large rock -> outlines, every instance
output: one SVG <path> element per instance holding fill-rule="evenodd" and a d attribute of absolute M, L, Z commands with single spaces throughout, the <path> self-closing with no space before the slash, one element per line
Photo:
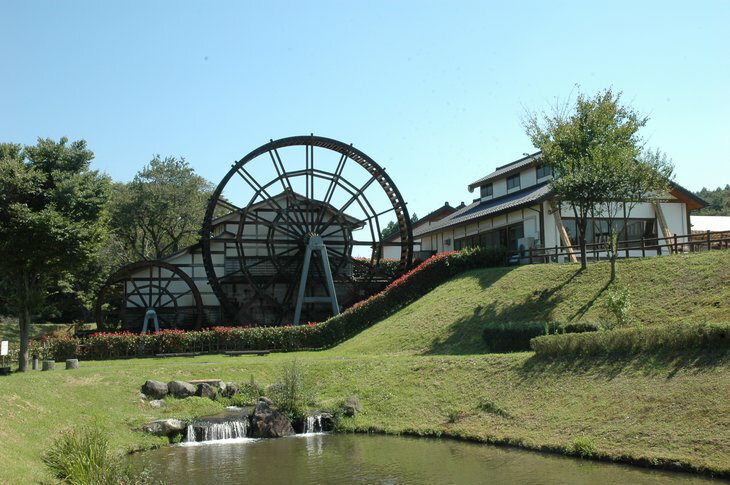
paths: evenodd
<path fill-rule="evenodd" d="M 164 398 L 168 393 L 168 385 L 163 382 L 152 380 L 147 380 L 141 388 L 141 392 L 147 397 L 155 400 Z"/>
<path fill-rule="evenodd" d="M 355 396 L 351 396 L 344 401 L 342 405 L 343 414 L 349 417 L 353 417 L 360 413 L 362 410 L 359 399 Z"/>
<path fill-rule="evenodd" d="M 217 389 L 209 384 L 205 383 L 200 383 L 202 384 L 198 384 L 197 389 L 194 395 L 201 397 L 206 397 L 214 401 L 217 397 Z"/>
<path fill-rule="evenodd" d="M 195 386 L 187 382 L 181 381 L 172 381 L 167 384 L 168 392 L 172 395 L 177 398 L 184 398 L 195 395 L 196 390 Z"/>
<path fill-rule="evenodd" d="M 257 402 L 251 418 L 252 436 L 259 438 L 271 438 L 288 436 L 296 434 L 291 423 L 287 416 L 273 409 L 271 400 L 262 396 Z"/>
<path fill-rule="evenodd" d="M 185 431 L 187 427 L 187 423 L 177 419 L 161 419 L 145 424 L 142 428 L 143 431 L 159 436 L 164 436 L 171 437 Z"/>
<path fill-rule="evenodd" d="M 221 392 L 222 396 L 227 398 L 231 398 L 236 394 L 238 393 L 238 387 L 235 382 L 230 382 L 225 385 L 225 387 Z"/>

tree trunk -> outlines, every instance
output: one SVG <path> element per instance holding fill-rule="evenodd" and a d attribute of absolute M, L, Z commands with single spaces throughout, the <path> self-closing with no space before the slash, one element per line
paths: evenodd
<path fill-rule="evenodd" d="M 577 221 L 579 236 L 579 240 L 581 256 L 581 269 L 587 269 L 587 247 L 586 238 L 587 218 L 583 217 Z"/>
<path fill-rule="evenodd" d="M 30 313 L 28 309 L 27 301 L 24 301 L 19 315 L 20 337 L 19 371 L 23 372 L 27 371 L 29 355 L 29 337 L 31 320 L 30 317 Z"/>
<path fill-rule="evenodd" d="M 21 278 L 22 279 L 19 298 L 19 313 L 18 317 L 19 321 L 20 338 L 19 371 L 23 372 L 27 371 L 29 356 L 29 339 L 31 320 L 30 303 L 31 299 L 30 290 L 30 286 L 27 273 L 24 271 Z"/>

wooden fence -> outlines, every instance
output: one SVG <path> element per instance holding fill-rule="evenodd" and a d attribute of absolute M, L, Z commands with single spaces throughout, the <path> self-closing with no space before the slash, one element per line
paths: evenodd
<path fill-rule="evenodd" d="M 682 235 L 674 235 L 669 237 L 645 238 L 623 241 L 619 241 L 618 246 L 617 257 L 622 258 L 693 252 L 730 248 L 730 231 L 721 231 L 715 232 L 707 231 L 707 232 Z M 530 264 L 554 262 L 560 262 L 560 258 L 580 257 L 580 245 L 572 245 L 568 246 L 556 246 L 548 248 L 531 248 L 507 252 L 507 264 Z M 609 258 L 610 253 L 608 243 L 590 243 L 585 246 L 588 259 L 595 261 Z"/>

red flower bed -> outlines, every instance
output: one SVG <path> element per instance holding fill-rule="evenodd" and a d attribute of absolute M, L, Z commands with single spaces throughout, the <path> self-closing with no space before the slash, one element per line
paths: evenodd
<path fill-rule="evenodd" d="M 239 327 L 215 325 L 201 331 L 165 330 L 152 334 L 142 335 L 126 332 L 98 332 L 86 338 L 52 338 L 40 344 L 44 357 L 62 359 L 75 357 L 89 359 L 197 351 L 206 352 L 221 352 L 227 350 L 270 350 L 289 351 L 305 349 L 318 349 L 330 347 L 351 337 L 397 311 L 455 275 L 468 269 L 503 265 L 506 254 L 500 250 L 489 250 L 477 248 L 439 254 L 430 258 L 392 282 L 383 291 L 355 304 L 340 314 L 321 323 L 309 322 L 305 325 L 294 326 L 290 325 L 274 327 L 252 326 Z"/>

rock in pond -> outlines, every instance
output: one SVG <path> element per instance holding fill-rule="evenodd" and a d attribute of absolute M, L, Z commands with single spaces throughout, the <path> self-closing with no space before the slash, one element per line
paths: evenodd
<path fill-rule="evenodd" d="M 147 380 L 141 388 L 141 392 L 146 396 L 152 399 L 161 399 L 168 394 L 168 385 L 164 382 L 152 380 Z"/>
<path fill-rule="evenodd" d="M 143 426 L 142 430 L 157 436 L 165 436 L 170 437 L 185 431 L 187 427 L 187 423 L 177 419 L 162 419 L 160 420 L 153 421 Z"/>
<path fill-rule="evenodd" d="M 168 392 L 172 395 L 177 398 L 184 398 L 195 395 L 196 390 L 195 386 L 187 382 L 181 381 L 172 381 L 167 384 Z"/>
<path fill-rule="evenodd" d="M 201 397 L 206 397 L 214 401 L 217 397 L 217 389 L 209 384 L 205 383 L 200 383 L 202 384 L 198 384 L 197 389 L 194 395 Z"/>
<path fill-rule="evenodd" d="M 272 401 L 262 396 L 258 401 L 251 417 L 252 437 L 261 438 L 271 438 L 288 436 L 296 434 L 287 416 L 273 409 L 271 405 Z"/>

